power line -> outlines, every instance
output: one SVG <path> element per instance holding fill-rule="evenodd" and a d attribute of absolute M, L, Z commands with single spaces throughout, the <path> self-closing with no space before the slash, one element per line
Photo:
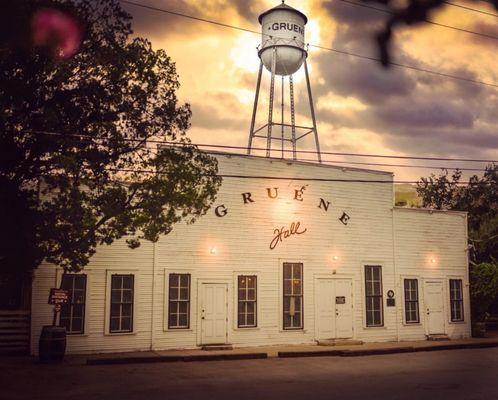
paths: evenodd
<path fill-rule="evenodd" d="M 428 19 L 424 19 L 423 21 L 430 24 L 441 27 L 451 29 L 462 32 L 479 36 L 488 38 L 489 39 L 498 40 L 498 37 L 493 35 L 473 31 L 462 28 L 457 27 L 436 22 Z M 392 15 L 397 15 L 397 13 L 390 10 L 384 9 L 369 5 L 355 2 L 348 0 L 338 0 L 345 3 L 356 6 L 365 8 Z"/>
<path fill-rule="evenodd" d="M 493 13 L 477 9 L 459 4 L 448 1 L 443 1 L 445 4 L 456 7 L 471 11 L 494 17 L 498 17 L 498 14 Z"/>
<path fill-rule="evenodd" d="M 439 157 L 402 156 L 373 154 L 351 153 L 335 152 L 321 151 L 320 154 L 339 156 L 363 157 L 374 158 L 402 159 L 415 160 L 438 161 L 470 162 L 481 163 L 498 163 L 498 160 L 486 159 L 447 158 Z M 214 148 L 229 149 L 248 150 L 247 146 L 222 145 L 199 143 L 181 143 L 170 141 L 158 140 L 154 139 L 150 139 L 145 142 L 155 144 L 162 144 L 172 146 L 185 146 L 190 145 L 200 147 Z M 69 137 L 76 137 L 91 140 L 105 140 L 105 138 L 95 138 L 90 135 L 72 134 L 65 134 L 57 132 L 39 131 L 32 131 L 26 131 L 26 133 L 41 134 L 50 136 Z M 318 151 L 308 150 L 296 150 L 297 153 L 312 154 L 318 154 Z M 122 138 L 123 141 L 134 142 L 142 142 L 143 139 Z M 261 151 L 266 151 L 266 148 L 254 148 L 253 146 L 252 150 Z M 288 149 L 284 149 L 284 152 L 293 152 L 293 150 Z"/>
<path fill-rule="evenodd" d="M 119 0 L 120 2 L 142 8 L 186 18 L 219 26 L 255 34 L 261 35 L 261 32 L 215 21 L 186 14 L 146 5 L 127 0 Z M 420 72 L 448 78 L 475 84 L 498 88 L 498 84 L 472 79 L 437 71 L 411 65 L 394 62 L 388 64 L 400 68 L 404 68 Z M 347 51 L 319 45 L 309 44 L 310 47 L 322 50 L 350 56 L 370 61 L 381 62 L 380 58 L 363 55 Z"/>
<path fill-rule="evenodd" d="M 423 181 L 392 180 L 379 180 L 357 179 L 320 178 L 314 177 L 292 177 L 257 175 L 220 174 L 200 174 L 200 176 L 207 177 L 215 177 L 239 179 L 285 180 L 296 181 L 332 182 L 341 183 L 363 183 L 386 184 L 415 184 L 420 183 Z M 123 172 L 143 174 L 149 174 L 162 175 L 167 174 L 159 171 L 135 169 L 109 168 L 108 171 L 115 172 Z M 471 184 L 470 180 L 465 182 L 458 182 L 459 185 L 466 185 Z M 476 184 L 489 184 L 486 182 L 478 182 Z M 447 184 L 454 184 L 451 182 L 447 182 Z"/>

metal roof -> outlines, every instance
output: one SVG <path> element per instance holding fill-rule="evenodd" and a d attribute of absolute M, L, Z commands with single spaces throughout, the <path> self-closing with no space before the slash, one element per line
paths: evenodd
<path fill-rule="evenodd" d="M 261 24 L 263 17 L 272 12 L 278 10 L 285 10 L 294 12 L 299 15 L 304 19 L 304 21 L 305 25 L 308 21 L 308 19 L 305 14 L 298 10 L 286 4 L 285 4 L 283 0 L 282 3 L 275 7 L 263 13 L 259 16 L 258 20 Z"/>

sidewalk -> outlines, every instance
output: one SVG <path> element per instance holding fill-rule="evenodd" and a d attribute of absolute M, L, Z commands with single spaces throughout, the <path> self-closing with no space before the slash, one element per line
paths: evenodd
<path fill-rule="evenodd" d="M 429 351 L 451 350 L 481 348 L 498 347 L 498 338 L 471 339 L 442 341 L 387 342 L 383 343 L 367 343 L 360 345 L 326 346 L 308 345 L 288 345 L 234 348 L 233 350 L 215 350 L 207 351 L 198 349 L 184 350 L 150 351 L 130 353 L 117 353 L 82 356 L 66 356 L 66 362 L 73 364 L 102 365 L 144 363 L 173 362 L 212 361 L 274 358 L 335 356 L 340 357 L 351 357 Z"/>

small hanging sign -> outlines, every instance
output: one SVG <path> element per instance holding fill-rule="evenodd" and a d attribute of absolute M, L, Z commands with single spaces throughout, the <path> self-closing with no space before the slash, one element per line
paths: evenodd
<path fill-rule="evenodd" d="M 65 290 L 57 288 L 51 288 L 49 297 L 48 304 L 53 305 L 60 305 L 68 303 L 69 299 L 69 294 L 67 290 Z"/>

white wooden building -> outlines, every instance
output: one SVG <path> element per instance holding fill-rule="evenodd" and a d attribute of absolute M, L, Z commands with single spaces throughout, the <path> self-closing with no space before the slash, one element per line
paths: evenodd
<path fill-rule="evenodd" d="M 224 178 L 217 200 L 208 214 L 192 225 L 179 224 L 156 244 L 146 243 L 136 250 L 129 249 L 124 240 L 100 248 L 81 274 L 67 276 L 63 286 L 72 291 L 72 304 L 64 307 L 60 322 L 68 328 L 68 353 L 84 353 L 191 348 L 212 344 L 230 344 L 237 346 L 314 343 L 322 339 L 354 339 L 366 341 L 426 340 L 429 335 L 446 335 L 452 338 L 470 337 L 470 317 L 467 242 L 467 218 L 465 213 L 393 207 L 394 190 L 392 173 L 275 159 L 217 153 L 221 175 L 258 175 L 258 179 Z M 62 270 L 44 263 L 35 272 L 32 297 L 31 349 L 35 354 L 42 326 L 51 324 L 53 307 L 47 304 L 49 289 L 60 285 Z"/>

